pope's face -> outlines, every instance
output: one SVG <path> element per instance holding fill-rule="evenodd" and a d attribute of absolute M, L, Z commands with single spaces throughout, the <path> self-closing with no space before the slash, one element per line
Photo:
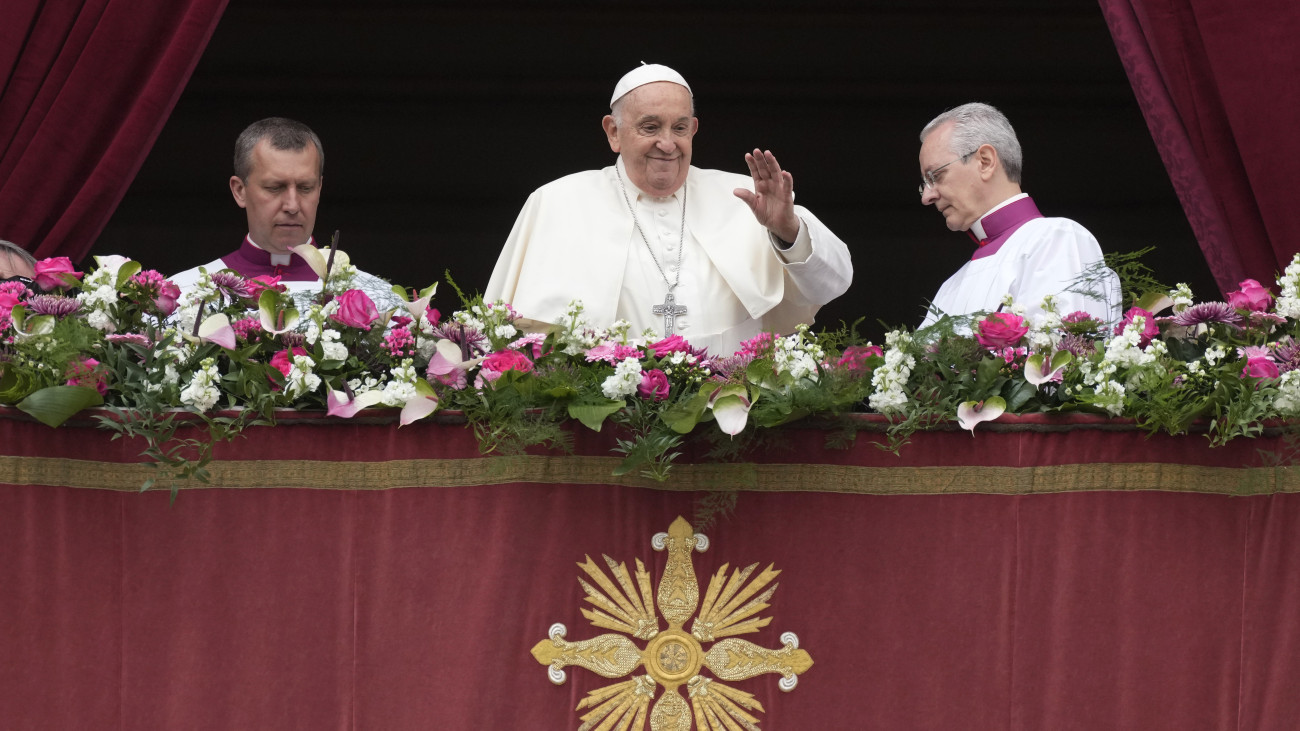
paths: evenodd
<path fill-rule="evenodd" d="M 982 183 L 975 157 L 968 157 L 964 162 L 959 156 L 962 151 L 953 152 L 949 143 L 954 123 L 949 123 L 933 131 L 923 141 L 919 155 L 919 162 L 923 181 L 929 173 L 935 180 L 934 184 L 924 187 L 920 201 L 925 205 L 934 205 L 944 218 L 948 228 L 953 231 L 967 230 L 985 212 L 981 202 Z"/>
<path fill-rule="evenodd" d="M 231 191 L 237 204 L 246 210 L 250 238 L 258 245 L 271 253 L 282 254 L 289 252 L 290 247 L 306 243 L 312 234 L 323 179 L 319 171 L 319 153 L 312 143 L 297 151 L 275 149 L 265 138 L 256 144 L 252 153 L 252 167 L 246 181 L 234 175 L 230 180 Z"/>
<path fill-rule="evenodd" d="M 618 123 L 610 116 L 605 116 L 604 125 L 611 149 L 620 154 L 631 182 L 643 191 L 656 196 L 670 196 L 685 182 L 690 166 L 693 139 L 699 123 L 691 114 L 691 96 L 685 87 L 671 82 L 655 82 L 634 89 L 624 97 L 621 111 L 622 123 Z"/>

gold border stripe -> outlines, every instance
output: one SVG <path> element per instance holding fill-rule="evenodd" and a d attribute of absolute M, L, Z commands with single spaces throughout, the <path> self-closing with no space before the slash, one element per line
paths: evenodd
<path fill-rule="evenodd" d="M 210 484 L 192 482 L 181 489 L 249 489 L 272 487 L 341 490 L 379 490 L 412 487 L 466 487 L 512 483 L 623 485 L 674 491 L 733 490 L 768 492 L 824 492 L 870 494 L 925 494 L 980 493 L 1012 495 L 1063 492 L 1151 490 L 1236 495 L 1300 492 L 1300 468 L 1276 467 L 1238 468 L 1159 463 L 1103 463 L 1026 467 L 865 467 L 819 464 L 676 464 L 665 484 L 635 476 L 614 477 L 611 473 L 621 460 L 617 457 L 524 455 L 450 459 L 418 459 L 371 462 L 329 462 L 316 460 L 216 461 L 209 464 Z M 134 491 L 156 472 L 146 463 L 114 463 L 44 457 L 0 456 L 0 483 Z"/>

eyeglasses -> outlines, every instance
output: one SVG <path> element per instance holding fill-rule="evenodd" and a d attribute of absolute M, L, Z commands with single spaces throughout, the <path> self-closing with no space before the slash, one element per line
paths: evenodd
<path fill-rule="evenodd" d="M 22 283 L 29 288 L 33 287 L 34 281 L 27 277 L 19 275 L 0 278 L 0 283 L 15 281 Z"/>
<path fill-rule="evenodd" d="M 976 149 L 922 174 L 923 181 L 918 188 L 918 193 L 923 196 L 927 188 L 935 186 L 940 182 L 938 174 L 945 168 L 959 161 L 965 163 L 969 157 L 979 150 L 977 147 Z"/>

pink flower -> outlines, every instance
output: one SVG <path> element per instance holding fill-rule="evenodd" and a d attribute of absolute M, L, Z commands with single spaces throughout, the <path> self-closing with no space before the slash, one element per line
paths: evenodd
<path fill-rule="evenodd" d="M 653 350 L 656 357 L 661 358 L 676 352 L 688 352 L 690 349 L 689 342 L 676 333 L 666 338 L 646 346 Z"/>
<path fill-rule="evenodd" d="M 735 354 L 747 356 L 752 359 L 765 352 L 771 352 L 773 335 L 769 332 L 762 332 L 749 340 L 742 342 Z"/>
<path fill-rule="evenodd" d="M 522 350 L 527 346 L 531 346 L 532 357 L 535 359 L 541 357 L 543 353 L 543 347 L 546 337 L 545 333 L 532 333 L 517 339 L 509 344 L 510 349 Z"/>
<path fill-rule="evenodd" d="M 385 336 L 383 347 L 393 358 L 409 357 L 414 355 L 415 349 L 415 339 L 407 327 L 399 326 L 391 329 Z M 409 318 L 399 318 L 405 320 L 409 323 Z"/>
<path fill-rule="evenodd" d="M 37 262 L 34 266 L 35 275 L 34 282 L 39 288 L 48 291 L 56 288 L 76 286 L 84 273 L 75 271 L 69 257 L 53 257 Z"/>
<path fill-rule="evenodd" d="M 1159 335 L 1159 328 L 1152 313 L 1138 307 L 1132 307 L 1126 312 L 1123 320 L 1114 328 L 1114 334 L 1119 335 L 1139 316 L 1145 318 L 1142 334 L 1140 334 L 1139 347 L 1144 349 L 1153 338 Z"/>
<path fill-rule="evenodd" d="M 642 372 L 642 378 L 637 390 L 638 395 L 642 398 L 657 401 L 665 400 L 668 396 L 670 388 L 667 376 L 658 368 Z"/>
<path fill-rule="evenodd" d="M 374 302 L 362 290 L 350 289 L 339 296 L 337 300 L 339 307 L 337 311 L 330 316 L 331 319 L 346 326 L 361 329 L 368 329 L 371 324 L 380 317 Z"/>
<path fill-rule="evenodd" d="M 271 359 L 269 364 L 287 377 L 293 365 L 292 357 L 309 355 L 305 349 L 296 346 L 291 349 L 287 349 L 277 352 Z"/>
<path fill-rule="evenodd" d="M 1242 377 L 1259 378 L 1278 378 L 1280 374 L 1278 367 L 1272 360 L 1267 357 L 1261 356 L 1248 358 L 1242 372 Z"/>
<path fill-rule="evenodd" d="M 601 361 L 606 363 L 615 364 L 630 357 L 640 359 L 642 355 L 641 350 L 635 347 L 614 343 L 606 343 L 592 348 L 586 352 L 585 359 L 589 362 Z"/>
<path fill-rule="evenodd" d="M 287 287 L 279 282 L 282 280 L 280 275 L 263 275 L 246 280 L 250 292 L 249 297 L 256 302 L 260 297 L 262 292 L 269 289 L 279 292 L 283 292 L 287 291 Z"/>
<path fill-rule="evenodd" d="M 1246 279 L 1239 284 L 1240 290 L 1228 293 L 1228 303 L 1233 307 L 1239 310 L 1246 310 L 1254 312 L 1265 312 L 1271 304 L 1273 299 L 1271 292 L 1254 279 Z"/>
<path fill-rule="evenodd" d="M 879 346 L 873 345 L 865 346 L 850 346 L 846 348 L 836 365 L 853 374 L 864 374 L 871 370 L 867 365 L 867 360 L 872 357 L 883 357 L 883 351 Z"/>
<path fill-rule="evenodd" d="M 179 287 L 155 270 L 146 270 L 133 275 L 130 281 L 139 288 L 143 296 L 150 298 L 157 310 L 165 317 L 169 316 L 175 311 L 180 294 Z"/>
<path fill-rule="evenodd" d="M 524 353 L 514 350 L 502 350 L 491 354 L 485 358 L 481 365 L 481 371 L 488 371 L 498 374 L 513 370 L 523 373 L 530 372 L 533 368 L 533 363 Z"/>
<path fill-rule="evenodd" d="M 977 324 L 976 340 L 983 346 L 990 349 L 999 349 L 1017 346 L 1028 330 L 1028 326 L 1021 316 L 1004 312 L 994 312 Z"/>
<path fill-rule="evenodd" d="M 439 310 L 429 306 L 426 311 L 426 317 L 431 325 L 438 326 L 441 316 Z"/>
<path fill-rule="evenodd" d="M 96 359 L 90 358 L 83 358 L 78 362 L 71 365 L 66 373 L 67 379 L 65 386 L 85 386 L 95 388 L 101 396 L 106 395 L 108 390 L 103 372 L 96 368 L 100 365 Z"/>

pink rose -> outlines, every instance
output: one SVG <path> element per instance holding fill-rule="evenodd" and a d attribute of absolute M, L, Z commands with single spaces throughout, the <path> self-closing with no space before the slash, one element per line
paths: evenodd
<path fill-rule="evenodd" d="M 1247 310 L 1253 312 L 1265 312 L 1272 303 L 1273 298 L 1269 289 L 1262 286 L 1256 280 L 1246 279 L 1239 284 L 1240 290 L 1228 293 L 1228 303 L 1234 308 L 1240 310 Z"/>
<path fill-rule="evenodd" d="M 163 316 L 170 316 L 175 312 L 181 292 L 178 286 L 170 280 L 166 280 L 160 285 L 158 295 L 152 300 Z"/>
<path fill-rule="evenodd" d="M 1242 377 L 1259 378 L 1278 378 L 1280 374 L 1278 367 L 1273 361 L 1266 357 L 1260 356 L 1248 358 L 1242 372 Z"/>
<path fill-rule="evenodd" d="M 362 290 L 350 289 L 338 297 L 338 310 L 331 315 L 331 319 L 346 326 L 361 329 L 367 329 L 379 316 L 378 310 L 372 300 Z"/>
<path fill-rule="evenodd" d="M 1119 335 L 1139 316 L 1145 318 L 1143 328 L 1138 345 L 1142 348 L 1146 347 L 1154 337 L 1159 336 L 1159 328 L 1152 313 L 1138 307 L 1132 307 L 1126 312 L 1123 320 L 1114 328 L 1114 334 Z"/>
<path fill-rule="evenodd" d="M 14 307 L 18 305 L 22 298 L 21 296 L 15 293 L 7 291 L 0 291 L 0 314 L 8 314 Z"/>
<path fill-rule="evenodd" d="M 283 292 L 287 291 L 287 287 L 279 282 L 282 280 L 280 275 L 263 275 L 246 280 L 250 293 L 249 298 L 256 302 L 260 297 L 262 292 L 269 289 L 279 292 Z"/>
<path fill-rule="evenodd" d="M 95 388 L 101 396 L 106 395 L 108 390 L 103 372 L 98 369 L 99 361 L 92 358 L 82 358 L 79 362 L 72 364 L 66 373 L 67 379 L 65 386 L 85 386 Z"/>
<path fill-rule="evenodd" d="M 679 335 L 675 334 L 664 339 L 648 345 L 647 347 L 653 350 L 656 357 L 661 358 L 667 355 L 677 352 L 688 352 L 690 348 L 688 341 Z"/>
<path fill-rule="evenodd" d="M 670 388 L 667 376 L 658 368 L 642 372 L 642 378 L 637 390 L 638 395 L 642 398 L 657 401 L 665 400 L 668 396 Z"/>
<path fill-rule="evenodd" d="M 983 346 L 990 349 L 998 349 L 1017 346 L 1028 330 L 1028 326 L 1021 316 L 1004 312 L 995 312 L 977 324 L 976 340 Z"/>
<path fill-rule="evenodd" d="M 883 357 L 883 351 L 879 346 L 873 345 L 866 346 L 850 346 L 846 348 L 836 365 L 851 373 L 858 374 L 864 373 L 870 370 L 866 364 L 867 360 L 872 357 Z"/>
<path fill-rule="evenodd" d="M 81 272 L 76 272 L 68 257 L 53 257 L 37 262 L 34 266 L 35 275 L 34 284 L 43 290 L 49 291 L 56 288 L 76 286 L 83 275 Z"/>
<path fill-rule="evenodd" d="M 526 373 L 533 369 L 533 362 L 523 353 L 516 350 L 502 350 L 491 354 L 485 358 L 481 365 L 481 370 L 494 372 L 498 374 L 511 370 Z"/>

